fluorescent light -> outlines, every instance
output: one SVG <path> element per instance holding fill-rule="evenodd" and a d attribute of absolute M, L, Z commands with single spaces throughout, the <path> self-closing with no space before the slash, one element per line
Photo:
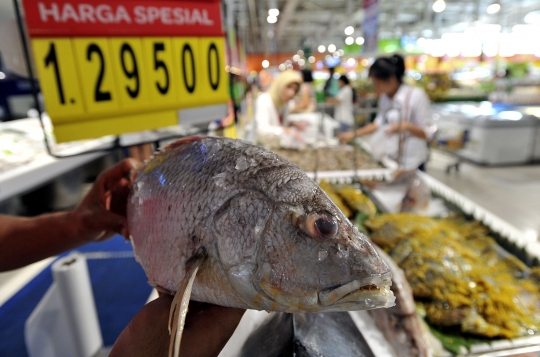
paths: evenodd
<path fill-rule="evenodd" d="M 336 46 L 334 44 L 330 44 L 328 47 L 328 51 L 331 52 L 335 52 L 336 50 Z"/>
<path fill-rule="evenodd" d="M 349 38 L 348 36 L 345 40 L 345 44 L 350 45 L 352 45 L 354 42 L 354 38 L 349 36 Z"/>
<path fill-rule="evenodd" d="M 446 5 L 444 1 L 445 0 L 436 0 L 433 5 L 433 11 L 439 13 L 445 10 Z"/>
<path fill-rule="evenodd" d="M 276 17 L 278 16 L 280 12 L 279 9 L 275 8 L 271 9 L 269 9 L 268 14 L 269 12 L 269 16 L 272 16 Z"/>
<path fill-rule="evenodd" d="M 309 63 L 314 63 L 315 61 L 315 57 L 314 56 L 310 56 L 308 59 Z"/>
<path fill-rule="evenodd" d="M 268 16 L 267 18 L 267 22 L 271 24 L 276 23 L 277 21 L 277 17 L 275 16 Z"/>
<path fill-rule="evenodd" d="M 348 36 L 352 35 L 354 32 L 354 28 L 351 26 L 349 26 L 345 28 L 344 33 Z"/>
<path fill-rule="evenodd" d="M 532 11 L 534 12 L 529 12 L 524 18 L 525 23 L 532 24 L 540 24 L 540 11 Z"/>
<path fill-rule="evenodd" d="M 324 53 L 326 51 L 326 47 L 323 45 L 319 45 L 318 48 L 319 53 Z"/>
<path fill-rule="evenodd" d="M 263 60 L 262 63 L 262 67 L 264 68 L 268 68 L 269 66 L 269 61 L 267 60 Z"/>
<path fill-rule="evenodd" d="M 500 11 L 501 7 L 502 6 L 498 3 L 494 3 L 490 5 L 489 5 L 486 10 L 488 14 L 494 14 Z"/>

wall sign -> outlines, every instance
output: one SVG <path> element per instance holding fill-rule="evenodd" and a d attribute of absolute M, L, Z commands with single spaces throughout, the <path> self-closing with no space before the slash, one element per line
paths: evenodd
<path fill-rule="evenodd" d="M 224 103 L 228 101 L 228 85 L 225 70 L 225 45 L 221 27 L 220 3 L 215 1 L 201 2 L 167 1 L 107 1 L 107 3 L 89 0 L 23 0 L 31 43 L 47 112 L 51 118 L 57 142 L 69 141 L 158 128 L 178 124 L 178 109 Z"/>

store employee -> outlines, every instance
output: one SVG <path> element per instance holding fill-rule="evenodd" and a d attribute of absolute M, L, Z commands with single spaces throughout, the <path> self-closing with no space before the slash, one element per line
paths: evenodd
<path fill-rule="evenodd" d="M 427 141 L 432 138 L 433 132 L 428 124 L 431 118 L 430 100 L 422 89 L 404 84 L 403 79 L 405 71 L 404 59 L 397 54 L 390 57 L 382 57 L 377 59 L 369 69 L 369 75 L 377 91 L 381 94 L 378 107 L 378 113 L 374 122 L 356 130 L 356 135 L 360 136 L 373 133 L 371 142 L 373 151 L 386 155 L 398 161 L 401 167 L 407 170 L 416 169 L 424 170 L 428 154 Z M 355 132 L 349 132 L 339 135 L 340 141 L 347 143 L 355 137 Z M 400 125 L 402 132 L 401 139 L 399 135 Z"/>

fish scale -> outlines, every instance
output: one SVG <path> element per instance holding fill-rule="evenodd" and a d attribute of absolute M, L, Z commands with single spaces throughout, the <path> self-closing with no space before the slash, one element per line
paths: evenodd
<path fill-rule="evenodd" d="M 147 163 L 136 174 L 128 205 L 128 224 L 136 258 L 144 268 L 150 284 L 164 291 L 183 294 L 190 272 L 196 271 L 190 299 L 227 306 L 274 311 L 300 312 L 353 310 L 392 306 L 394 302 L 388 268 L 364 236 L 356 230 L 322 190 L 297 166 L 269 151 L 240 140 L 209 138 L 186 138 L 174 143 Z M 321 233 L 316 222 L 326 222 L 321 226 L 332 228 Z M 318 259 L 321 251 L 327 252 L 325 259 Z M 363 286 L 376 286 L 378 289 L 362 289 Z M 190 264 L 198 264 L 194 271 Z"/>

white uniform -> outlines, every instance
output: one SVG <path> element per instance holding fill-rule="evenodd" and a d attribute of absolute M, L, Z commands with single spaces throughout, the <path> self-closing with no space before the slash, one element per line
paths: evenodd
<path fill-rule="evenodd" d="M 268 148 L 278 147 L 291 148 L 300 148 L 304 143 L 297 142 L 292 135 L 287 134 L 284 129 L 287 125 L 287 113 L 288 115 L 287 105 L 284 105 L 283 110 L 279 113 L 269 93 L 261 93 L 256 100 L 255 105 L 255 116 L 254 120 L 255 132 L 255 142 L 257 142 Z M 283 125 L 280 121 L 280 114 L 283 119 Z M 289 131 L 294 131 L 294 128 L 290 128 Z"/>
<path fill-rule="evenodd" d="M 351 126 L 354 124 L 353 109 L 353 93 L 352 89 L 349 85 L 345 85 L 340 89 L 335 98 L 340 101 L 335 106 L 335 119 L 339 122 Z"/>
<path fill-rule="evenodd" d="M 428 141 L 432 139 L 433 133 L 429 128 L 432 116 L 430 102 L 429 98 L 422 89 L 402 84 L 392 99 L 383 94 L 379 100 L 379 107 L 377 116 L 374 122 L 378 126 L 378 130 L 384 130 L 389 126 L 402 120 L 410 122 L 416 126 L 423 128 Z M 427 161 L 428 151 L 426 140 L 414 136 L 406 131 L 402 157 L 400 162 L 403 168 L 408 169 L 414 169 Z M 394 159 L 398 159 L 398 145 L 389 145 L 394 148 L 387 154 Z M 387 135 L 388 139 L 397 143 L 399 140 L 397 133 L 392 135 Z"/>

